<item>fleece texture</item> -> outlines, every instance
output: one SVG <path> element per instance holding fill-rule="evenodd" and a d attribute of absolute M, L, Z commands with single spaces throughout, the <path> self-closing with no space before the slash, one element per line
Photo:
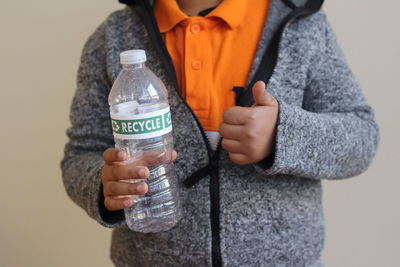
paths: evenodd
<path fill-rule="evenodd" d="M 182 183 L 189 175 L 208 164 L 209 160 L 206 144 L 192 114 L 179 95 L 157 55 L 144 26 L 139 18 L 137 7 L 127 7 L 110 15 L 89 38 L 83 50 L 78 75 L 78 85 L 72 104 L 70 117 L 72 125 L 66 132 L 69 138 L 62 163 L 63 179 L 68 196 L 94 219 L 105 226 L 114 228 L 111 249 L 111 257 L 116 266 L 211 266 L 211 244 L 209 179 L 203 179 L 188 190 Z M 332 30 L 322 10 L 312 15 L 293 20 L 286 28 L 280 43 L 277 65 L 266 88 L 279 101 L 279 118 L 273 163 L 267 166 L 259 164 L 241 166 L 230 161 L 227 153 L 222 150 L 220 162 L 220 229 L 222 264 L 226 266 L 314 266 L 318 265 L 324 241 L 324 224 L 321 197 L 321 180 L 346 178 L 357 175 L 366 170 L 376 152 L 378 141 L 378 128 L 372 111 L 346 62 Z M 130 49 L 145 49 L 148 57 L 147 65 L 164 81 L 168 90 L 173 122 L 173 133 L 178 157 L 175 163 L 176 172 L 183 209 L 183 218 L 174 228 L 165 232 L 144 234 L 130 231 L 124 222 L 123 212 L 109 212 L 104 208 L 100 175 L 103 150 L 114 146 L 107 99 L 111 86 L 120 70 L 119 53 Z M 291 10 L 279 0 L 272 0 L 268 17 L 249 78 L 254 74 L 275 30 Z"/>

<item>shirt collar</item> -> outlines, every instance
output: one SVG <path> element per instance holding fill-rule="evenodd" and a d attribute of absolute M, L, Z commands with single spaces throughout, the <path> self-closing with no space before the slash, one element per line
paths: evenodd
<path fill-rule="evenodd" d="M 233 29 L 239 26 L 243 20 L 245 15 L 247 11 L 248 6 L 251 1 L 245 0 L 223 0 L 211 13 L 206 16 L 207 17 L 216 17 L 221 19 L 226 22 L 231 29 Z"/>
<path fill-rule="evenodd" d="M 174 28 L 176 25 L 185 20 L 191 18 L 183 13 L 180 9 L 176 1 L 177 0 L 156 0 L 154 8 L 154 12 L 160 32 L 163 33 L 167 32 Z M 226 22 L 228 26 L 232 29 L 238 27 L 243 20 L 247 10 L 250 1 L 246 0 L 223 0 L 215 9 L 206 16 L 206 18 L 219 18 Z"/>
<path fill-rule="evenodd" d="M 189 18 L 188 16 L 181 11 L 176 1 L 177 0 L 156 0 L 153 10 L 159 29 L 161 33 L 167 32 L 169 31 L 182 21 Z"/>

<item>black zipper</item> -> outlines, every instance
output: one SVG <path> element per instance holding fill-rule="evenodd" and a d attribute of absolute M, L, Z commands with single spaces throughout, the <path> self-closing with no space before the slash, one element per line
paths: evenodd
<path fill-rule="evenodd" d="M 174 87 L 185 106 L 186 106 L 195 120 L 205 142 L 209 159 L 209 165 L 206 167 L 199 170 L 193 174 L 188 178 L 199 177 L 196 179 L 192 179 L 194 181 L 189 186 L 187 182 L 191 179 L 186 179 L 184 183 L 186 187 L 191 187 L 201 179 L 209 175 L 210 177 L 209 189 L 210 195 L 210 215 L 212 238 L 212 266 L 217 267 L 222 266 L 222 259 L 220 249 L 220 222 L 219 218 L 220 210 L 219 187 L 219 176 L 218 169 L 221 139 L 220 139 L 216 150 L 213 152 L 208 138 L 199 120 L 181 94 L 176 78 L 175 71 L 170 57 L 161 36 L 150 6 L 146 0 L 140 2 L 140 6 L 142 10 L 139 14 L 155 47 L 156 50 L 168 73 L 169 78 L 173 81 Z"/>
<path fill-rule="evenodd" d="M 222 266 L 222 262 L 220 242 L 220 202 L 219 163 L 219 159 L 221 147 L 221 138 L 216 150 L 213 152 L 208 138 L 200 122 L 188 104 L 182 96 L 177 82 L 175 70 L 168 52 L 159 32 L 159 30 L 150 5 L 147 0 L 119 0 L 127 4 L 140 4 L 141 11 L 139 15 L 143 23 L 168 74 L 169 78 L 173 81 L 174 87 L 183 103 L 188 108 L 198 127 L 205 142 L 209 159 L 209 165 L 197 171 L 184 181 L 185 186 L 189 188 L 194 185 L 203 178 L 209 176 L 210 178 L 209 188 L 210 196 L 210 215 L 212 238 L 212 267 L 218 267 Z M 282 0 L 285 4 L 291 8 L 295 8 L 282 23 L 279 29 L 274 35 L 268 48 L 252 80 L 238 100 L 236 105 L 245 106 L 251 106 L 254 102 L 251 88 L 257 80 L 263 80 L 267 85 L 275 70 L 282 37 L 287 25 L 295 19 L 304 16 L 313 14 L 319 10 L 324 0 L 309 0 L 303 7 L 297 7 L 288 0 Z"/>
<path fill-rule="evenodd" d="M 190 176 L 184 183 L 186 187 L 191 187 L 201 179 L 206 176 L 210 176 L 209 188 L 210 200 L 210 218 L 212 241 L 211 239 L 212 253 L 212 266 L 217 267 L 222 266 L 222 261 L 220 245 L 220 197 L 219 170 L 218 172 L 220 149 L 221 151 L 221 139 L 220 139 L 216 150 L 213 152 L 207 136 L 203 128 L 198 119 L 181 94 L 177 83 L 176 76 L 171 59 L 167 51 L 164 43 L 159 32 L 158 27 L 152 14 L 151 9 L 147 1 L 141 1 L 141 5 L 142 11 L 140 15 L 146 27 L 151 26 L 151 28 L 147 29 L 150 36 L 163 63 L 167 69 L 168 73 L 174 84 L 175 89 L 184 104 L 189 110 L 194 118 L 206 144 L 209 161 L 209 165 L 204 168 L 202 168 Z M 189 186 L 187 182 L 191 180 L 194 181 Z"/>
<path fill-rule="evenodd" d="M 211 169 L 209 174 L 210 178 L 209 186 L 210 202 L 210 216 L 212 240 L 211 244 L 212 246 L 212 267 L 218 267 L 222 266 L 222 260 L 220 242 L 221 244 L 220 227 L 220 193 L 219 170 L 219 159 L 220 155 L 221 145 L 222 138 L 220 138 L 218 145 L 212 156 L 210 163 L 210 167 Z"/>

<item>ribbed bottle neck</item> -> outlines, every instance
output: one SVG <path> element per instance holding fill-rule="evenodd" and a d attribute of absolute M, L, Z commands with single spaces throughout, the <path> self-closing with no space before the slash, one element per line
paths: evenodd
<path fill-rule="evenodd" d="M 123 64 L 122 67 L 124 70 L 129 70 L 142 68 L 146 67 L 145 62 L 139 62 L 141 63 L 129 64 Z"/>

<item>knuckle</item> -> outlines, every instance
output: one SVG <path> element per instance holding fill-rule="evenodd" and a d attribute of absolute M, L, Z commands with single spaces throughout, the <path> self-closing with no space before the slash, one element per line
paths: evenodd
<path fill-rule="evenodd" d="M 128 172 L 129 179 L 130 178 L 136 178 L 139 174 L 139 170 L 137 168 L 133 167 L 131 167 Z"/>
<path fill-rule="evenodd" d="M 108 192 L 107 185 L 108 187 L 107 183 L 103 182 L 103 195 L 106 197 L 108 194 Z"/>
<path fill-rule="evenodd" d="M 258 116 L 257 117 L 257 112 L 253 111 L 255 110 L 253 108 L 251 112 L 250 111 L 247 118 L 249 122 L 251 122 L 256 121 Z"/>
<path fill-rule="evenodd" d="M 252 140 L 257 137 L 257 135 L 255 131 L 253 131 L 255 130 L 251 128 L 247 128 L 245 131 L 245 137 L 248 139 Z"/>
<path fill-rule="evenodd" d="M 106 160 L 108 153 L 109 149 L 106 149 L 103 153 L 103 159 Z"/>
<path fill-rule="evenodd" d="M 108 183 L 108 194 L 113 195 L 117 194 L 118 188 L 117 189 L 117 184 L 115 183 Z"/>
<path fill-rule="evenodd" d="M 226 109 L 223 113 L 223 120 L 226 121 L 226 119 L 230 116 L 231 110 L 231 108 Z"/>
<path fill-rule="evenodd" d="M 114 209 L 112 204 L 110 200 L 110 198 L 106 197 L 104 201 L 104 206 L 105 206 L 107 210 L 112 210 Z"/>
<path fill-rule="evenodd" d="M 112 177 L 109 178 L 115 178 L 113 179 L 118 178 L 118 168 L 115 166 L 114 166 L 109 168 L 111 168 L 111 175 Z"/>
<path fill-rule="evenodd" d="M 236 109 L 238 107 L 231 107 L 227 109 L 226 109 L 223 114 L 223 119 L 224 121 L 228 121 L 235 115 Z"/>
<path fill-rule="evenodd" d="M 121 204 L 121 202 L 117 200 L 113 199 L 109 197 L 108 196 L 105 200 L 105 205 L 106 209 L 111 210 L 109 211 L 113 211 L 117 210 L 122 209 Z"/>
<path fill-rule="evenodd" d="M 103 158 L 105 161 L 109 161 L 111 160 L 110 158 L 112 154 L 112 151 L 115 149 L 111 148 L 106 149 L 103 153 Z"/>
<path fill-rule="evenodd" d="M 136 194 L 137 192 L 136 186 L 134 185 L 129 185 L 127 189 L 128 193 L 131 194 Z"/>

